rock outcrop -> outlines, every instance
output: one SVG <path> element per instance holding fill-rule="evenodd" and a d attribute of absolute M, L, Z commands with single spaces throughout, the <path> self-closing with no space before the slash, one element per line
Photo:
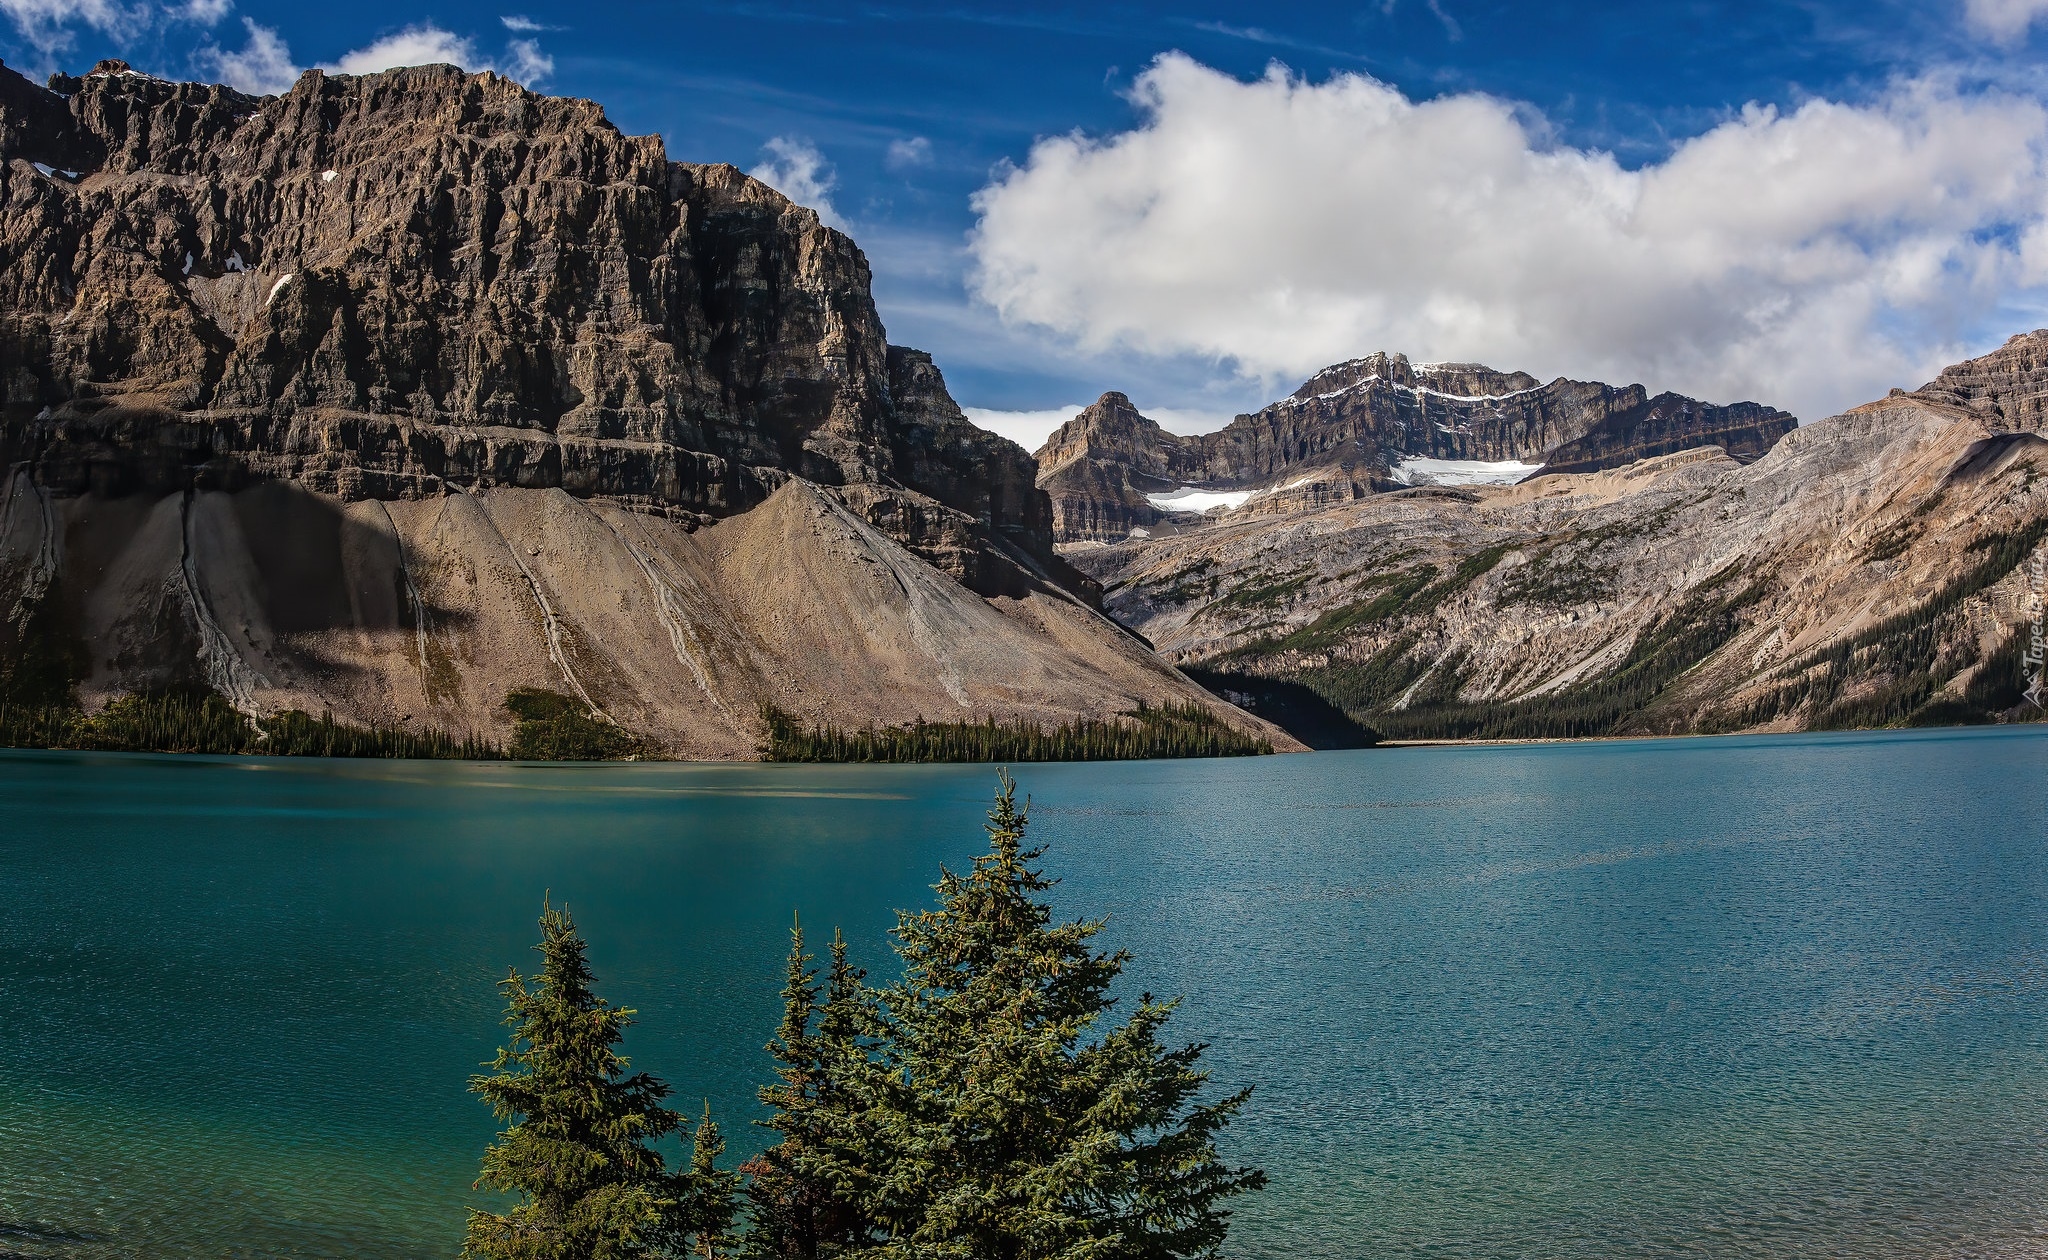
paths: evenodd
<path fill-rule="evenodd" d="M 764 704 L 839 726 L 926 720 L 1107 718 L 1141 704 L 1202 703 L 1232 725 L 1288 739 L 1198 689 L 1091 606 L 1100 589 L 1053 554 L 1050 506 L 1028 452 L 967 422 L 928 355 L 887 344 L 860 249 L 809 211 L 731 167 L 670 162 L 659 138 L 623 136 L 592 102 L 542 97 L 500 77 L 437 65 L 359 77 L 310 72 L 280 98 L 159 80 L 112 61 L 41 88 L 0 67 L 0 685 L 27 656 L 58 664 L 88 706 L 126 691 L 204 683 L 252 714 L 291 709 L 503 737 L 509 688 L 559 690 L 674 756 L 751 756 Z"/>
<path fill-rule="evenodd" d="M 1594 472 L 1540 476 L 1516 485 L 1404 489 L 1328 506 L 1231 515 L 1203 529 L 1076 553 L 1106 583 L 1108 608 L 1180 664 L 1307 685 L 1360 720 L 1396 736 L 1576 736 L 2005 720 L 2035 716 L 2024 657 L 2045 594 L 2038 573 L 2048 554 L 2048 442 L 2040 431 L 2048 330 L 1946 371 L 1934 382 L 1788 433 L 1752 463 L 1707 446 Z"/>
<path fill-rule="evenodd" d="M 5 455 L 60 493 L 226 488 L 277 477 L 348 500 L 432 497 L 452 486 L 552 488 L 686 517 L 730 515 L 759 503 L 788 477 L 861 488 L 874 521 L 978 587 L 1016 592 L 1034 578 L 1059 577 L 1027 453 L 968 424 L 926 356 L 887 345 L 859 248 L 807 210 L 729 166 L 669 162 L 658 137 L 625 137 L 592 102 L 539 96 L 504 78 L 435 65 L 361 77 L 310 72 L 284 97 L 255 99 L 224 87 L 160 81 L 113 62 L 42 89 L 0 68 L 0 383 Z"/>
<path fill-rule="evenodd" d="M 1320 371 L 1290 396 L 1213 433 L 1185 438 L 1166 433 L 1117 394 L 1108 394 L 1054 434 L 1039 451 L 1040 485 L 1051 494 L 1059 542 L 1114 541 L 1134 527 L 1150 527 L 1175 514 L 1147 497 L 1182 485 L 1217 491 L 1253 490 L 1261 501 L 1282 487 L 1324 503 L 1401 485 L 1404 460 L 1435 460 L 1543 466 L 1546 472 L 1588 472 L 1688 449 L 1715 445 L 1740 462 L 1754 461 L 1797 424 L 1790 415 L 1755 403 L 1715 406 L 1670 393 L 1651 396 L 1643 387 L 1557 380 L 1544 385 L 1524 373 L 1503 373 L 1475 364 L 1411 364 L 1404 355 L 1380 353 Z"/>
<path fill-rule="evenodd" d="M 1968 413 L 1998 432 L 2048 432 L 2048 330 L 2013 336 L 1996 352 L 1946 369 L 1935 380 L 1910 393 L 1894 390 L 1893 399 L 1905 397 Z"/>

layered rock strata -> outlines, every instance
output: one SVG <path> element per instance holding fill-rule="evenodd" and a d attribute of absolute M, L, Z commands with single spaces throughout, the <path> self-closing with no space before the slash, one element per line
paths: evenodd
<path fill-rule="evenodd" d="M 432 497 L 452 487 L 558 488 L 688 519 L 745 511 L 790 477 L 862 488 L 874 521 L 979 587 L 1016 593 L 1036 578 L 1063 576 L 1046 539 L 1050 516 L 1026 452 L 967 423 L 926 355 L 887 345 L 860 249 L 809 211 L 729 166 L 670 162 L 658 137 L 625 137 L 592 102 L 539 96 L 504 78 L 435 65 L 361 77 L 310 72 L 284 97 L 253 98 L 224 87 L 159 81 L 114 62 L 42 89 L 0 68 L 0 447 L 59 493 L 227 489 L 275 477 L 348 500 Z"/>
<path fill-rule="evenodd" d="M 1652 457 L 1614 470 L 1543 476 L 1515 486 L 1409 489 L 1319 508 L 1234 514 L 1201 530 L 1082 552 L 1076 557 L 1106 582 L 1111 612 L 1181 663 L 1308 684 L 1387 733 L 1419 735 L 1567 735 L 1825 727 L 2028 718 L 2041 712 L 2027 699 L 2025 649 L 2041 611 L 2040 567 L 2048 558 L 2048 440 L 2040 432 L 2048 330 L 1946 371 L 1933 383 L 1793 431 L 1749 464 L 1711 447 Z"/>
<path fill-rule="evenodd" d="M 1038 452 L 1039 484 L 1051 494 L 1059 542 L 1110 541 L 1175 514 L 1149 496 L 1182 485 L 1214 490 L 1298 491 L 1327 502 L 1398 485 L 1402 461 L 1415 459 L 1541 465 L 1548 472 L 1586 472 L 1688 449 L 1715 445 L 1740 462 L 1754 461 L 1797 424 L 1790 415 L 1752 402 L 1718 406 L 1670 393 L 1651 396 L 1640 384 L 1623 387 L 1558 379 L 1544 385 L 1524 373 L 1503 373 L 1475 364 L 1412 364 L 1402 355 L 1381 353 L 1320 371 L 1289 397 L 1211 434 L 1187 437 L 1170 434 L 1136 411 L 1122 394 L 1108 394 L 1056 432 Z"/>
<path fill-rule="evenodd" d="M 563 691 L 670 756 L 752 756 L 766 705 L 839 726 L 994 718 L 1056 723 L 1188 702 L 1291 748 L 1285 735 L 1205 694 L 1090 606 L 1091 584 L 1052 553 L 1050 505 L 1027 452 L 965 420 L 928 355 L 887 344 L 861 251 L 809 211 L 731 167 L 670 162 L 658 138 L 623 136 L 593 103 L 540 96 L 498 76 L 432 66 L 358 77 L 310 72 L 280 98 L 156 79 L 108 62 L 43 89 L 0 67 L 0 700 L 13 681 L 54 672 L 88 707 L 127 691 L 205 684 L 253 714 L 296 708 L 362 723 L 407 723 L 503 738 L 511 688 Z"/>

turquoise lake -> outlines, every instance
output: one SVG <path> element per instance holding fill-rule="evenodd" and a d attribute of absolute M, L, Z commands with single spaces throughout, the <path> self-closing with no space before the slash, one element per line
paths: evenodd
<path fill-rule="evenodd" d="M 1183 995 L 1181 1038 L 1204 1040 L 1218 1084 L 1256 1086 L 1228 1152 L 1269 1170 L 1272 1187 L 1240 1202 L 1228 1254 L 1248 1260 L 1374 1257 L 2018 1257 L 2048 1248 L 2048 729 L 1989 730 L 1367 751 L 1225 761 L 1020 767 L 1064 916 L 1110 915 L 1107 943 L 1135 951 L 1126 991 Z M 861 963 L 886 973 L 892 909 L 925 905 L 939 868 L 976 854 L 994 777 L 988 767 L 520 766 L 0 753 L 0 1257 L 454 1257 L 490 1117 L 464 1084 L 499 1041 L 497 979 L 528 962 L 543 894 L 568 902 L 589 938 L 601 993 L 642 1011 L 627 1050 L 692 1108 L 708 1097 L 739 1153 L 749 1147 L 791 913 L 824 936 L 843 926 Z"/>

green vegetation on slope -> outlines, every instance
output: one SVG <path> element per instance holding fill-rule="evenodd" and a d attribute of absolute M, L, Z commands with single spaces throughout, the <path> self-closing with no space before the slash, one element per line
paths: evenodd
<path fill-rule="evenodd" d="M 1847 729 L 1894 725 L 1943 725 L 1985 722 L 2020 704 L 2020 653 L 2017 635 L 1989 655 L 1961 698 L 1937 696 L 1963 669 L 1978 662 L 1969 633 L 1955 634 L 1961 603 L 2012 573 L 2048 536 L 2048 518 L 2018 529 L 1980 538 L 1969 550 L 1983 556 L 1920 606 L 1888 618 L 1865 631 L 1779 669 L 1786 680 L 1741 709 L 1720 718 L 1726 728 L 1752 727 L 1804 708 L 1814 729 Z M 1964 650 L 1943 653 L 1943 644 L 1961 640 Z M 1858 680 L 1875 680 L 1875 686 L 1855 691 Z"/>
<path fill-rule="evenodd" d="M 1378 743 L 1378 733 L 1350 716 L 1309 687 L 1299 682 L 1234 671 L 1190 666 L 1181 670 L 1189 679 L 1220 698 L 1237 705 L 1278 726 L 1314 750 L 1363 748 Z"/>
<path fill-rule="evenodd" d="M 930 723 L 920 719 L 906 726 L 852 730 L 829 725 L 807 726 L 778 708 L 764 707 L 762 714 L 768 737 L 761 750 L 766 760 L 793 762 L 1014 762 L 1083 761 L 1259 755 L 1273 753 L 1271 742 L 1233 729 L 1205 707 L 1190 703 L 1160 706 L 1141 705 L 1113 720 L 1080 720 L 1049 728 L 1021 720 L 1002 723 L 992 716 L 980 722 Z"/>
<path fill-rule="evenodd" d="M 1762 577 L 1741 584 L 1732 565 L 1693 590 L 1681 605 L 1640 633 L 1624 659 L 1594 676 L 1528 699 L 1467 702 L 1457 698 L 1473 677 L 1464 652 L 1430 651 L 1426 615 L 1499 564 L 1508 545 L 1473 553 L 1443 580 L 1428 585 L 1431 566 L 1380 575 L 1359 589 L 1373 592 L 1290 632 L 1229 651 L 1211 664 L 1217 686 L 1249 691 L 1244 679 L 1260 678 L 1301 684 L 1381 739 L 1574 738 L 1627 734 L 1713 732 L 1749 728 L 1795 714 L 1811 729 L 1965 724 L 2041 717 L 2024 703 L 2020 641 L 2014 636 L 1985 653 L 1963 621 L 1963 602 L 2007 576 L 2048 538 L 2048 520 L 2035 522 L 1973 542 L 1967 567 L 1921 605 L 1775 671 L 1776 683 L 1745 705 L 1725 708 L 1680 707 L 1672 687 L 1741 632 L 1766 591 Z M 1663 527 L 1657 520 L 1606 527 L 1571 539 L 1581 553 L 1568 559 L 1554 545 L 1504 577 L 1499 602 L 1568 607 L 1611 592 L 1612 576 L 1588 567 L 1582 546 Z M 1282 655 L 1327 652 L 1376 629 L 1382 644 L 1369 657 L 1305 664 Z M 1959 692 L 1954 681 L 1975 666 Z"/>
<path fill-rule="evenodd" d="M 1696 587 L 1686 602 L 1642 634 L 1619 666 L 1595 678 L 1524 700 L 1467 702 L 1456 699 L 1469 673 L 1465 658 L 1456 652 L 1436 660 L 1417 652 L 1419 638 L 1412 632 L 1401 635 L 1364 662 L 1339 664 L 1303 672 L 1299 680 L 1387 739 L 1492 738 L 1578 738 L 1630 732 L 1671 684 L 1733 637 L 1742 628 L 1741 612 L 1763 596 L 1761 582 L 1734 589 L 1737 574 L 1733 566 Z"/>
<path fill-rule="evenodd" d="M 533 688 L 518 688 L 508 692 L 504 707 L 517 719 L 509 756 L 514 760 L 569 761 L 620 760 L 643 756 L 646 751 L 642 741 L 615 725 L 596 717 L 583 702 L 561 693 Z"/>

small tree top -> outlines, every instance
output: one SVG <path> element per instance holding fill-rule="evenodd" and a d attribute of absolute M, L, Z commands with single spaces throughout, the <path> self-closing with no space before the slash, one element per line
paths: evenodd
<path fill-rule="evenodd" d="M 629 1062 L 617 1049 L 634 1011 L 613 1006 L 593 992 L 585 945 L 567 911 L 545 905 L 540 921 L 542 969 L 532 980 L 513 971 L 500 986 L 507 999 L 508 1042 L 470 1086 L 502 1121 L 512 1122 L 486 1152 L 477 1187 L 518 1195 L 519 1203 L 506 1215 L 472 1209 L 464 1251 L 465 1256 L 528 1260 L 620 1260 L 651 1254 L 662 1236 L 676 1227 L 682 1189 L 651 1144 L 678 1129 L 683 1119 L 662 1104 L 670 1090 L 645 1072 L 627 1076 Z"/>

